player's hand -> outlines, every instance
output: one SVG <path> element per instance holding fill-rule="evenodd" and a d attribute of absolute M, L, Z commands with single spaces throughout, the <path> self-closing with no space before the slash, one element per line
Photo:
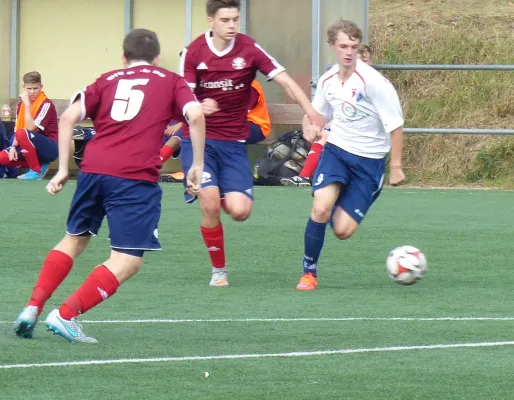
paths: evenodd
<path fill-rule="evenodd" d="M 401 167 L 397 166 L 395 167 L 391 167 L 390 171 L 389 180 L 390 185 L 395 186 L 397 186 L 404 182 L 405 178 L 405 175 Z"/>
<path fill-rule="evenodd" d="M 313 142 L 319 137 L 321 133 L 320 131 L 320 127 L 316 125 L 311 125 L 304 129 L 303 130 L 303 138 L 309 142 Z"/>
<path fill-rule="evenodd" d="M 15 146 L 11 146 L 9 151 L 8 153 L 9 161 L 17 161 L 18 159 L 18 154 L 17 150 Z"/>
<path fill-rule="evenodd" d="M 204 115 L 210 115 L 220 110 L 218 104 L 215 99 L 207 98 L 202 101 L 201 105 Z"/>
<path fill-rule="evenodd" d="M 68 171 L 64 171 L 58 170 L 57 174 L 53 177 L 47 185 L 46 188 L 47 192 L 51 194 L 51 195 L 55 195 L 61 191 L 63 187 L 66 183 L 68 181 L 69 177 Z"/>
<path fill-rule="evenodd" d="M 313 109 L 313 111 L 308 113 L 307 116 L 311 123 L 312 124 L 317 126 L 320 128 L 324 127 L 326 122 L 324 116 L 319 113 Z"/>
<path fill-rule="evenodd" d="M 191 195 L 196 196 L 200 193 L 201 189 L 203 166 L 193 166 L 189 170 L 187 174 L 186 180 L 187 184 L 187 190 Z"/>
<path fill-rule="evenodd" d="M 165 135 L 169 137 L 176 133 L 181 127 L 181 125 L 182 124 L 178 123 L 174 125 L 172 125 L 167 127 L 165 131 Z"/>
<path fill-rule="evenodd" d="M 30 101 L 28 92 L 24 90 L 19 96 L 21 101 L 25 104 L 30 104 Z"/>

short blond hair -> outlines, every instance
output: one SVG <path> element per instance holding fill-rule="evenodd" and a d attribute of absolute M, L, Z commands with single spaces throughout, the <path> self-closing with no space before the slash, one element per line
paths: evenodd
<path fill-rule="evenodd" d="M 26 73 L 23 77 L 23 83 L 26 84 L 32 84 L 41 83 L 42 81 L 41 75 L 40 73 L 36 71 Z"/>
<path fill-rule="evenodd" d="M 363 55 L 365 54 L 369 54 L 371 57 L 372 53 L 371 48 L 367 45 L 363 44 L 359 44 L 357 51 L 357 54 Z"/>
<path fill-rule="evenodd" d="M 329 26 L 327 33 L 327 41 L 330 45 L 335 43 L 340 32 L 345 34 L 352 40 L 357 40 L 361 41 L 363 36 L 361 29 L 354 22 L 347 20 L 341 19 Z"/>

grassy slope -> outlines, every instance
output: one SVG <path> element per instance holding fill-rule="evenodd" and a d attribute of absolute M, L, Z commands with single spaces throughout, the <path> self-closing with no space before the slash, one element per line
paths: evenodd
<path fill-rule="evenodd" d="M 372 0 L 370 4 L 371 43 L 375 52 L 375 63 L 422 64 L 514 64 L 514 55 L 510 49 L 514 36 L 514 6 L 507 1 L 447 0 Z M 398 88 L 405 110 L 408 127 L 510 128 L 514 127 L 514 90 L 511 83 L 512 72 L 480 71 L 418 71 L 387 71 L 388 75 Z M 408 135 L 406 142 L 406 168 L 411 182 L 420 182 L 441 184 L 456 183 L 482 183 L 514 188 L 514 139 L 509 137 L 437 135 L 423 136 Z"/>

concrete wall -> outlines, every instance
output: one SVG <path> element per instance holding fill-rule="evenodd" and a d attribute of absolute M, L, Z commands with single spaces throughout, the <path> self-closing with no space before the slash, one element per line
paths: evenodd
<path fill-rule="evenodd" d="M 163 67 L 178 73 L 179 59 L 179 53 L 185 45 L 185 24 L 184 20 L 185 12 L 185 1 L 140 0 L 134 1 L 134 15 L 133 22 L 134 28 L 144 28 L 152 30 L 156 32 L 161 43 L 161 58 L 160 65 Z"/>
<path fill-rule="evenodd" d="M 0 108 L 10 96 L 10 36 L 11 22 L 10 24 L 11 16 L 11 0 L 0 0 L 0 78 Z"/>
<path fill-rule="evenodd" d="M 20 62 L 18 75 L 21 89 L 21 78 L 25 72 L 36 70 L 42 74 L 47 96 L 54 98 L 67 98 L 106 71 L 121 67 L 122 43 L 124 35 L 124 0 L 90 0 L 86 1 L 54 0 L 21 0 L 20 13 Z M 186 44 L 185 1 L 180 0 L 134 0 L 133 27 L 155 30 L 161 40 L 161 65 L 173 71 L 178 71 L 179 53 Z M 0 96 L 5 84 L 8 95 L 9 79 L 4 83 L 3 75 L 9 73 L 9 50 L 4 50 L 4 43 L 9 44 L 9 29 L 10 13 L 0 14 L 1 29 L 0 58 L 6 56 L 6 68 L 1 68 L 0 83 Z M 193 38 L 205 31 L 208 27 L 205 14 L 205 0 L 193 0 L 193 23 L 192 30 Z M 10 5 L 10 0 L 0 0 L 0 6 L 4 4 L 3 11 Z"/>
<path fill-rule="evenodd" d="M 21 0 L 20 21 L 20 65 L 19 69 L 20 85 L 23 74 L 29 71 L 37 70 L 41 73 L 46 94 L 52 98 L 68 98 L 75 92 L 94 80 L 102 73 L 121 66 L 122 42 L 124 34 L 124 2 L 120 0 L 96 0 L 80 1 L 58 0 Z"/>

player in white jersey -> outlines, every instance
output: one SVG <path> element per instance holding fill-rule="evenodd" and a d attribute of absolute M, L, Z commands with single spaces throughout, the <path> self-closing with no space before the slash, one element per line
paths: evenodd
<path fill-rule="evenodd" d="M 356 230 L 372 204 L 380 194 L 384 180 L 385 156 L 390 150 L 390 183 L 399 185 L 405 178 L 402 168 L 403 114 L 397 93 L 392 85 L 382 74 L 357 58 L 358 47 L 362 38 L 362 32 L 354 22 L 339 20 L 328 29 L 328 42 L 335 53 L 338 63 L 319 79 L 312 105 L 327 121 L 331 121 L 330 131 L 318 166 L 312 180 L 314 200 L 310 218 L 305 231 L 305 250 L 303 262 L 304 273 L 296 289 L 301 290 L 315 290 L 317 283 L 317 263 L 323 246 L 327 222 L 331 223 L 335 236 L 342 240 L 348 239 Z M 303 124 L 304 136 L 309 142 L 321 137 L 320 129 L 304 118 Z"/>

